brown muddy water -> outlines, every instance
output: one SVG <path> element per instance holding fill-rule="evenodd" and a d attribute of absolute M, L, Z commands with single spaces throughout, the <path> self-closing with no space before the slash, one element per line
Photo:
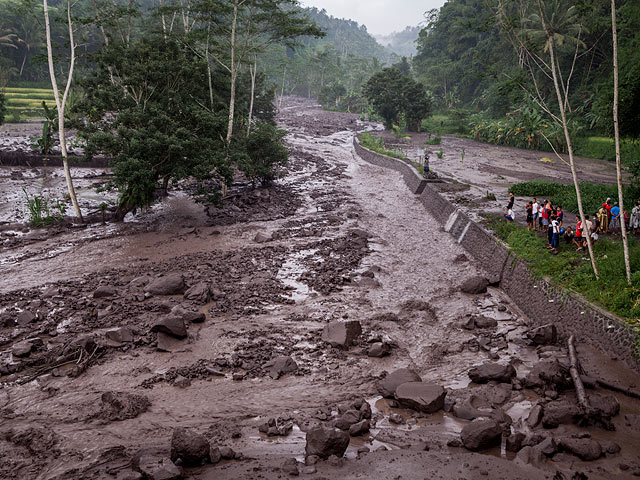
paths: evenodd
<path fill-rule="evenodd" d="M 344 403 L 365 398 L 374 413 L 370 433 L 352 437 L 344 460 L 332 459 L 298 469 L 307 478 L 453 479 L 632 478 L 640 473 L 640 401 L 616 393 L 621 412 L 613 418 L 614 430 L 565 424 L 550 430 L 525 422 L 535 403 L 546 405 L 556 396 L 571 398 L 571 392 L 523 388 L 518 383 L 477 385 L 469 381 L 468 371 L 490 359 L 514 366 L 520 380 L 542 359 L 566 360 L 564 347 L 531 347 L 525 337 L 529 321 L 499 288 L 489 287 L 487 294 L 466 295 L 458 288 L 465 279 L 483 273 L 408 191 L 398 173 L 368 164 L 355 155 L 352 145 L 355 130 L 373 127 L 359 122 L 354 115 L 325 112 L 308 100 L 291 98 L 284 101 L 278 120 L 289 132 L 292 162 L 275 188 L 237 192 L 221 210 L 193 203 L 182 190 L 173 191 L 163 202 L 123 222 L 35 231 L 18 224 L 24 218 L 3 209 L 0 300 L 0 478 L 30 479 L 141 478 L 131 470 L 133 456 L 143 448 L 159 458 L 168 457 L 173 429 L 185 426 L 205 436 L 214 445 L 232 447 L 237 458 L 183 470 L 184 479 L 287 478 L 281 467 L 289 458 L 305 461 L 305 432 L 316 423 L 327 423 Z M 450 389 L 449 397 L 503 393 L 497 407 L 512 418 L 511 430 L 545 438 L 577 435 L 620 445 L 621 451 L 588 463 L 564 451 L 527 463 L 499 446 L 472 454 L 456 442 L 468 422 L 449 409 L 428 415 L 404 408 L 378 394 L 377 380 L 398 368 L 412 368 L 425 381 Z M 578 346 L 587 373 L 638 391 L 640 378 L 599 353 Z M 188 336 L 182 340 L 162 338 L 150 328 L 177 306 L 206 315 L 204 323 L 187 322 Z M 359 320 L 363 333 L 355 346 L 345 352 L 321 341 L 322 328 L 330 321 Z M 104 392 L 122 392 L 146 397 L 150 405 L 124 419 L 105 413 Z M 186 288 L 203 285 L 200 293 L 149 294 L 142 288 L 157 276 L 180 272 Z M 16 193 L 24 184 L 37 188 L 44 172 L 14 168 L 2 172 L 2 192 Z M 274 380 L 265 364 L 277 356 L 290 356 L 298 369 Z M 268 437 L 257 428 L 277 416 L 294 424 L 289 435 Z M 467 330 L 460 326 L 474 314 L 497 320 L 490 328 Z M 391 346 L 390 355 L 378 359 L 365 354 L 372 341 Z M 91 335 L 94 341 L 85 357 L 69 356 L 77 342 Z M 130 329 L 131 340 L 105 335 L 122 326 Z M 27 340 L 34 345 L 27 357 L 15 347 Z M 92 180 L 109 172 L 73 172 Z"/>

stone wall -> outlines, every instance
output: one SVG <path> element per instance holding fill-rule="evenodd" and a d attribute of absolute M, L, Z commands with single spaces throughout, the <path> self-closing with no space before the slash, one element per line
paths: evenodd
<path fill-rule="evenodd" d="M 640 373 L 640 360 L 633 354 L 636 335 L 620 318 L 592 304 L 580 296 L 555 287 L 542 279 L 536 279 L 531 273 L 525 261 L 517 258 L 511 253 L 506 245 L 468 217 L 445 198 L 420 176 L 416 170 L 405 162 L 373 152 L 361 146 L 354 137 L 354 147 L 359 156 L 365 161 L 400 172 L 409 190 L 419 196 L 421 203 L 473 258 L 483 267 L 492 283 L 498 283 L 520 309 L 528 316 L 535 326 L 554 323 L 563 339 L 573 334 L 578 341 L 591 344 L 611 357 L 619 359 Z"/>

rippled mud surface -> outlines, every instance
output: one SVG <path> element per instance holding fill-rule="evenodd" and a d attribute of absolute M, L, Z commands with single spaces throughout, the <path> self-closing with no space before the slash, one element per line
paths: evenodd
<path fill-rule="evenodd" d="M 529 321 L 497 286 L 478 296 L 460 292 L 464 280 L 484 273 L 408 192 L 399 174 L 364 162 L 354 154 L 352 142 L 355 131 L 369 127 L 352 115 L 325 112 L 307 100 L 292 98 L 285 100 L 278 121 L 290 131 L 291 163 L 285 176 L 271 189 L 237 190 L 222 209 L 195 204 L 181 190 L 124 223 L 20 232 L 0 250 L 3 279 L 0 289 L 0 478 L 30 479 L 141 478 L 132 470 L 141 450 L 168 459 L 173 429 L 184 426 L 236 452 L 235 458 L 183 469 L 185 479 L 287 478 L 286 460 L 305 461 L 305 432 L 315 424 L 329 422 L 351 402 L 368 403 L 372 415 L 370 432 L 352 437 L 344 457 L 298 467 L 302 478 L 439 478 L 454 479 L 631 478 L 640 472 L 640 401 L 615 393 L 621 412 L 611 420 L 615 430 L 564 424 L 550 430 L 526 424 L 533 406 L 572 396 L 553 387 L 527 388 L 518 382 L 478 385 L 470 382 L 468 370 L 489 360 L 512 365 L 521 380 L 542 360 L 567 361 L 563 345 L 535 347 L 525 340 Z M 398 368 L 411 368 L 426 382 L 448 388 L 447 397 L 511 416 L 511 431 L 526 431 L 530 438 L 579 436 L 621 445 L 621 450 L 589 463 L 561 450 L 528 462 L 499 446 L 472 453 L 459 445 L 460 432 L 470 422 L 450 404 L 433 415 L 406 409 L 380 395 L 377 382 Z M 597 352 L 577 347 L 587 374 L 638 391 L 640 379 Z M 322 342 L 322 330 L 329 322 L 359 320 L 363 333 L 348 351 Z M 269 435 L 261 428 L 270 418 L 288 426 L 282 435 Z M 298 368 L 279 370 L 269 361 L 288 356 Z M 366 355 L 374 344 L 386 345 L 389 354 L 379 358 Z M 483 317 L 486 327 L 462 328 L 461 324 Z M 178 333 L 173 322 L 158 322 L 179 316 L 187 330 Z M 163 287 L 149 288 L 162 279 Z"/>

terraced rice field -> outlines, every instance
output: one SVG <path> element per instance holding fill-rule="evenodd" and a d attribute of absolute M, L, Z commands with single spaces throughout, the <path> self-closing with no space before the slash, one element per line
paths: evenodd
<path fill-rule="evenodd" d="M 53 95 L 53 90 L 49 89 L 31 88 L 6 88 L 5 90 L 7 101 L 6 121 L 11 122 L 19 121 L 29 118 L 38 118 L 43 117 L 42 101 L 43 101 L 51 108 L 55 107 L 55 101 Z"/>

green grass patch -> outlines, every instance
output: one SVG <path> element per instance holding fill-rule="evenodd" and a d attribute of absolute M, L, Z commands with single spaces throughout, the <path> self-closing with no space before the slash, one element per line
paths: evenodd
<path fill-rule="evenodd" d="M 590 301 L 623 318 L 640 334 L 640 243 L 633 238 L 629 238 L 631 268 L 633 273 L 631 286 L 627 285 L 622 243 L 620 239 L 602 237 L 595 245 L 595 256 L 601 279 L 596 280 L 587 253 L 575 252 L 575 244 L 567 244 L 561 239 L 558 255 L 552 255 L 546 247 L 546 235 L 537 234 L 515 224 L 505 222 L 497 215 L 490 215 L 485 223 L 496 235 L 507 243 L 514 254 L 528 262 L 530 270 L 536 277 L 549 279 L 552 284 L 581 295 Z"/>
<path fill-rule="evenodd" d="M 510 189 L 516 196 L 525 197 L 535 197 L 539 200 L 548 199 L 555 205 L 561 205 L 565 211 L 577 213 L 578 209 L 576 193 L 573 184 L 567 185 L 555 182 L 537 180 L 513 184 Z M 618 194 L 617 185 L 606 185 L 587 182 L 581 182 L 580 187 L 585 214 L 593 215 L 608 197 L 617 202 Z M 636 186 L 623 186 L 623 192 L 625 207 L 629 212 L 634 204 L 640 197 L 640 188 Z"/>
<path fill-rule="evenodd" d="M 376 137 L 369 132 L 364 132 L 357 137 L 361 145 L 366 148 L 375 152 L 395 158 L 401 159 L 405 159 L 407 158 L 405 154 L 401 152 L 396 151 L 387 149 L 382 138 Z"/>
<path fill-rule="evenodd" d="M 434 136 L 430 136 L 424 143 L 424 145 L 440 145 L 442 140 L 440 135 L 436 135 Z"/>
<path fill-rule="evenodd" d="M 615 161 L 615 146 L 613 138 L 603 137 L 584 137 L 576 139 L 575 144 L 575 154 L 581 156 L 591 158 L 601 159 L 611 161 Z M 640 142 L 636 140 L 622 139 L 620 147 L 621 151 L 621 159 L 623 164 L 628 164 L 635 160 L 640 159 Z"/>

